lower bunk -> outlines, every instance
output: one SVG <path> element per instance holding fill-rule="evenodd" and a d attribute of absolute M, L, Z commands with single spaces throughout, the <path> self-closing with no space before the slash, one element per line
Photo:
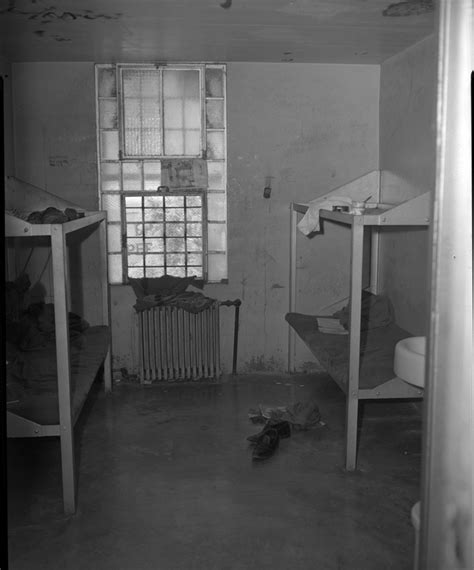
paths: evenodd
<path fill-rule="evenodd" d="M 110 359 L 110 335 L 108 326 L 91 326 L 70 338 L 70 381 L 68 386 L 67 378 L 58 377 L 56 345 L 53 338 L 41 346 L 28 350 L 21 350 L 10 347 L 7 382 L 7 438 L 60 436 L 64 507 L 65 513 L 75 513 L 74 427 L 96 377 L 102 370 L 106 389 L 111 390 Z"/>
<path fill-rule="evenodd" d="M 396 377 L 393 367 L 395 345 L 401 340 L 413 335 L 394 324 L 390 324 L 383 327 L 361 331 L 360 358 L 358 389 L 358 399 L 387 398 L 419 398 L 423 396 L 423 391 Z M 308 347 L 317 360 L 347 395 L 349 371 L 349 335 L 331 334 L 320 332 L 318 325 L 318 317 L 297 313 L 288 313 L 284 318 Z"/>
<path fill-rule="evenodd" d="M 412 335 L 394 323 L 389 303 L 385 298 L 364 293 L 362 305 L 359 359 L 359 370 L 351 370 L 349 357 L 350 347 L 350 334 L 333 334 L 321 331 L 318 321 L 320 317 L 296 313 L 287 313 L 285 319 L 307 346 L 320 364 L 336 382 L 346 396 L 346 469 L 354 470 L 356 466 L 357 433 L 358 425 L 358 401 L 366 399 L 419 399 L 423 397 L 423 390 L 404 381 L 396 376 L 393 369 L 395 346 L 399 341 Z M 346 308 L 330 317 L 338 320 L 348 329 L 348 310 Z M 351 388 L 349 391 L 349 378 L 351 378 Z"/>

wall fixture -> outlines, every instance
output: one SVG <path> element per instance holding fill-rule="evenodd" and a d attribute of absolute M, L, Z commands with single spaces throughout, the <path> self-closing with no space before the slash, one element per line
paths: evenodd
<path fill-rule="evenodd" d="M 267 199 L 271 197 L 271 190 L 272 192 L 271 184 L 272 176 L 267 176 L 265 179 L 265 184 L 263 196 Z"/>

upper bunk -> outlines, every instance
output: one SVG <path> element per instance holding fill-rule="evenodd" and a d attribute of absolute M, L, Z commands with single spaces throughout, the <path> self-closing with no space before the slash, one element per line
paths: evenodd
<path fill-rule="evenodd" d="M 106 212 L 100 211 L 88 211 L 73 203 L 32 185 L 13 177 L 8 177 L 6 181 L 5 204 L 5 237 L 19 237 L 52 236 L 54 232 L 60 231 L 64 234 L 68 234 L 89 226 L 93 225 L 106 219 Z M 73 209 L 78 213 L 78 218 L 62 223 L 31 223 L 27 221 L 29 213 L 47 208 L 52 207 L 62 210 L 69 208 Z"/>
<path fill-rule="evenodd" d="M 314 208 L 314 215 L 321 218 L 352 226 L 355 222 L 367 226 L 428 226 L 430 222 L 431 193 L 429 192 L 413 197 L 407 196 L 407 199 L 397 204 L 390 204 L 381 202 L 381 187 L 386 185 L 383 177 L 389 176 L 386 172 L 375 170 L 328 193 L 315 200 L 307 203 L 299 202 L 294 202 L 290 205 L 293 211 L 302 214 L 310 213 Z M 336 197 L 343 197 L 346 201 L 340 202 L 347 205 L 347 200 L 357 202 L 365 202 L 364 212 L 359 214 L 334 210 L 324 208 L 324 200 L 328 200 L 328 204 L 333 204 Z"/>

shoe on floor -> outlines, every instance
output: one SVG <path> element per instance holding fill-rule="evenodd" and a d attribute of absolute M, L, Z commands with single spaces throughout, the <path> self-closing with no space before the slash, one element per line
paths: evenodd
<path fill-rule="evenodd" d="M 274 429 L 278 432 L 280 439 L 289 438 L 291 434 L 291 430 L 289 422 L 285 421 L 281 421 L 275 422 L 269 421 L 260 432 L 247 437 L 247 440 L 252 443 L 257 443 L 262 436 L 270 429 Z"/>
<path fill-rule="evenodd" d="M 278 431 L 275 429 L 270 428 L 263 434 L 257 442 L 252 454 L 252 460 L 260 460 L 265 459 L 269 457 L 274 453 L 277 448 L 279 444 L 280 437 Z"/>

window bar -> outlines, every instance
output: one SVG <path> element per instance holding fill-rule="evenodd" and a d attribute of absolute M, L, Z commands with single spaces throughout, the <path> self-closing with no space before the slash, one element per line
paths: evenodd
<path fill-rule="evenodd" d="M 184 217 L 183 221 L 184 225 L 184 232 L 185 254 L 185 276 L 188 277 L 188 241 L 187 220 L 187 210 L 188 206 L 187 199 L 185 196 L 184 207 Z"/>
<path fill-rule="evenodd" d="M 127 212 L 125 200 L 125 197 L 122 192 L 120 196 L 121 206 L 121 220 L 122 250 L 122 282 L 127 284 L 128 280 L 128 253 L 127 230 Z M 120 169 L 121 186 L 123 189 L 123 174 L 121 164 Z"/>
<path fill-rule="evenodd" d="M 167 273 L 167 269 L 168 265 L 167 260 L 167 231 L 166 208 L 166 198 L 165 193 L 161 193 L 163 194 L 162 207 L 161 205 L 163 220 L 163 254 L 164 272 L 165 276 Z"/>

